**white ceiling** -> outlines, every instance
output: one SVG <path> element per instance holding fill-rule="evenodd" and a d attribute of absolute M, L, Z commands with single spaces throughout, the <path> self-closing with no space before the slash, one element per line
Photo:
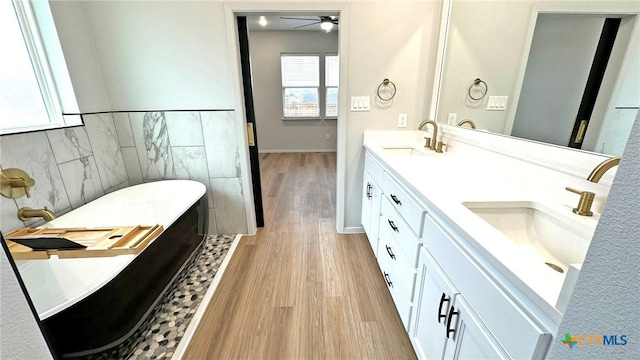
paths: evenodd
<path fill-rule="evenodd" d="M 267 21 L 267 25 L 263 27 L 258 24 L 259 15 L 253 15 L 247 16 L 247 22 L 250 31 L 297 30 L 314 31 L 325 31 L 320 28 L 320 23 L 299 28 L 294 28 L 304 25 L 320 21 L 319 14 L 270 14 L 268 15 L 264 15 Z M 305 19 L 317 19 L 315 20 L 298 20 L 280 19 L 281 16 L 285 17 Z M 338 14 L 320 14 L 323 16 L 335 16 Z M 335 26 L 331 31 L 337 31 L 339 27 Z"/>

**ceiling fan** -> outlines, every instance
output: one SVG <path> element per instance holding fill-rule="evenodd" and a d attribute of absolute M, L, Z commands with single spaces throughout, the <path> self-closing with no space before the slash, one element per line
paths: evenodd
<path fill-rule="evenodd" d="M 318 16 L 318 19 L 304 18 L 284 17 L 280 17 L 280 19 L 295 20 L 310 21 L 314 21 L 311 23 L 294 27 L 296 29 L 305 27 L 313 25 L 320 24 L 321 29 L 326 30 L 324 31 L 329 32 L 333 29 L 334 25 L 338 25 L 338 16 Z"/>

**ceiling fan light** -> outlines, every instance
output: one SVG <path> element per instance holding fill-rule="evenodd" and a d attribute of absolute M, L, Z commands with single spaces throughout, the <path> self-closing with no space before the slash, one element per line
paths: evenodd
<path fill-rule="evenodd" d="M 328 19 L 323 19 L 320 25 L 321 29 L 326 30 L 324 31 L 329 32 L 332 30 L 334 25 L 331 19 L 330 18 Z"/>
<path fill-rule="evenodd" d="M 266 16 L 260 16 L 258 21 L 259 25 L 263 26 L 263 27 L 267 25 L 268 22 L 267 21 L 265 17 Z"/>

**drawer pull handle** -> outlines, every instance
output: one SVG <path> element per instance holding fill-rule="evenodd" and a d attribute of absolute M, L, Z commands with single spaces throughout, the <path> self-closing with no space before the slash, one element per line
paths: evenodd
<path fill-rule="evenodd" d="M 447 308 L 450 302 L 450 298 L 447 297 L 444 292 L 443 292 L 440 300 L 438 312 L 438 323 L 442 322 L 441 321 L 441 320 L 446 319 L 447 315 L 442 313 L 442 311 L 443 303 L 447 302 Z"/>
<path fill-rule="evenodd" d="M 395 260 L 396 256 L 395 255 L 392 251 L 391 247 L 387 245 L 386 244 L 386 249 L 390 257 Z"/>
<path fill-rule="evenodd" d="M 394 202 L 398 205 L 402 205 L 401 201 L 393 194 L 390 194 L 390 196 Z"/>
<path fill-rule="evenodd" d="M 394 222 L 390 220 L 388 220 L 388 222 L 390 226 L 395 232 L 399 232 L 399 230 L 397 226 L 395 226 Z"/>
<path fill-rule="evenodd" d="M 393 283 L 391 281 L 390 277 L 388 273 L 384 272 L 385 282 L 387 283 L 388 287 L 393 287 Z"/>
<path fill-rule="evenodd" d="M 453 333 L 454 338 L 455 337 L 456 329 L 451 329 L 452 318 L 454 314 L 455 316 L 456 314 L 456 323 L 459 317 L 459 311 L 455 311 L 454 305 L 453 307 L 452 305 L 447 319 L 446 330 L 446 337 L 449 338 L 451 333 Z M 455 324 L 454 323 L 454 327 L 457 327 L 457 324 Z"/>

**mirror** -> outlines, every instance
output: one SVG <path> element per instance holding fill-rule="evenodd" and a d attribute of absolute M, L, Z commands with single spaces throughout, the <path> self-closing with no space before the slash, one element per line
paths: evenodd
<path fill-rule="evenodd" d="M 617 156 L 621 155 L 640 104 L 640 26 L 637 20 L 640 8 L 637 2 L 621 1 L 570 2 L 564 1 L 485 1 L 451 0 L 450 16 L 437 107 L 436 120 L 454 125 L 465 119 L 472 119 L 477 129 L 556 145 L 569 146 L 587 151 Z M 615 28 L 614 34 L 603 32 L 607 23 Z M 475 79 L 481 79 L 484 83 L 473 84 Z M 505 109 L 500 109 L 501 102 L 505 105 Z"/>

